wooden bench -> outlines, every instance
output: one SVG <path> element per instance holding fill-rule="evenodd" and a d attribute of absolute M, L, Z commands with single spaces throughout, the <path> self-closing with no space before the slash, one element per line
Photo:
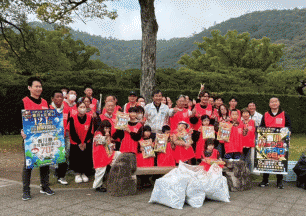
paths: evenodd
<path fill-rule="evenodd" d="M 178 168 L 177 166 L 169 167 L 158 167 L 154 166 L 156 167 L 137 167 L 137 169 L 135 173 L 136 177 L 138 175 L 153 175 L 162 174 L 166 174 L 172 170 L 172 169 L 177 168 Z M 223 172 L 228 169 L 225 166 L 223 169 Z"/>

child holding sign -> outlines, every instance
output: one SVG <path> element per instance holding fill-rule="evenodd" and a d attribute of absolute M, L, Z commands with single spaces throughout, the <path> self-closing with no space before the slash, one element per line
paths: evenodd
<path fill-rule="evenodd" d="M 153 140 L 151 137 L 151 127 L 149 126 L 144 126 L 142 132 L 141 138 L 139 141 L 137 157 L 137 167 L 150 167 L 154 166 L 154 157 L 155 159 L 154 146 Z"/>
<path fill-rule="evenodd" d="M 214 140 L 215 139 L 207 139 L 206 142 L 205 148 L 201 155 L 202 161 L 200 164 L 202 166 L 203 166 L 205 171 L 209 171 L 209 169 L 213 163 L 218 163 L 218 164 L 222 169 L 224 164 L 225 163 L 221 160 L 220 156 L 219 151 L 215 149 Z"/>
<path fill-rule="evenodd" d="M 172 145 L 171 139 L 170 136 L 170 127 L 167 125 L 166 125 L 162 127 L 162 130 L 163 134 L 158 134 L 156 135 L 155 146 L 155 151 L 156 151 L 158 144 L 158 142 L 165 142 L 166 147 L 165 148 L 165 152 L 157 152 L 157 166 L 164 167 L 171 166 L 175 166 L 174 152 L 171 145 Z M 163 135 L 165 137 L 161 137 L 160 139 L 159 135 Z"/>

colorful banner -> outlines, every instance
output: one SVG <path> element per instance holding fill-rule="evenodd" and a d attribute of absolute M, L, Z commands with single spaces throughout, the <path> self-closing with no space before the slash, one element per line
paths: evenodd
<path fill-rule="evenodd" d="M 257 134 L 255 152 L 254 164 L 254 168 L 253 172 L 261 173 L 280 174 L 287 174 L 288 170 L 288 160 L 290 140 L 290 132 L 288 128 L 269 128 L 257 127 Z"/>
<path fill-rule="evenodd" d="M 26 138 L 24 141 L 24 146 L 26 162 L 26 167 L 29 168 L 38 167 L 46 165 L 52 165 L 65 162 L 65 142 L 64 135 L 63 118 L 63 114 L 58 112 L 52 108 L 47 110 L 22 110 L 22 114 L 23 128 Z"/>

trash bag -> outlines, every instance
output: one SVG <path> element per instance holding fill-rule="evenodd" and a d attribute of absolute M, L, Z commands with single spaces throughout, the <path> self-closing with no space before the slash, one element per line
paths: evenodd
<path fill-rule="evenodd" d="M 293 169 L 297 176 L 296 186 L 299 187 L 306 189 L 306 157 L 305 153 L 303 153 L 300 158 L 299 160 Z"/>
<path fill-rule="evenodd" d="M 189 175 L 190 177 L 187 187 L 186 192 L 186 203 L 195 208 L 199 208 L 203 205 L 205 198 L 205 193 L 204 189 L 201 184 L 200 179 L 199 181 L 198 176 L 203 175 L 205 171 L 204 171 L 203 167 L 199 166 L 194 166 L 186 164 L 180 161 L 178 169 L 179 169 L 181 173 L 185 175 Z"/>
<path fill-rule="evenodd" d="M 149 203 L 158 203 L 176 209 L 183 209 L 183 208 L 185 201 L 186 191 L 187 187 L 190 177 L 190 175 L 181 173 L 179 169 L 175 168 L 168 173 L 164 176 L 163 177 L 156 180 L 152 194 Z"/>
<path fill-rule="evenodd" d="M 230 202 L 229 197 L 230 199 L 229 192 L 226 176 L 225 178 L 222 174 L 222 168 L 220 168 L 217 164 L 213 164 L 210 168 L 208 172 L 201 176 L 200 174 L 198 177 L 205 192 L 206 198 L 213 200 L 225 202 Z"/>

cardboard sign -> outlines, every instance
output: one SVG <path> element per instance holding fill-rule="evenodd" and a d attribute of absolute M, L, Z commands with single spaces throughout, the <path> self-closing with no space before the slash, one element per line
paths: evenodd
<path fill-rule="evenodd" d="M 255 149 L 254 168 L 253 172 L 261 173 L 282 174 L 288 174 L 288 160 L 290 140 L 290 132 L 288 128 L 271 128 L 257 127 L 257 133 L 256 144 Z"/>
<path fill-rule="evenodd" d="M 26 165 L 27 169 L 48 165 L 53 165 L 65 162 L 66 161 L 65 154 L 65 141 L 64 136 L 63 117 L 63 113 L 59 113 L 56 109 L 47 109 L 43 110 L 22 110 L 22 114 L 23 128 L 26 138 L 24 141 L 24 146 Z"/>

